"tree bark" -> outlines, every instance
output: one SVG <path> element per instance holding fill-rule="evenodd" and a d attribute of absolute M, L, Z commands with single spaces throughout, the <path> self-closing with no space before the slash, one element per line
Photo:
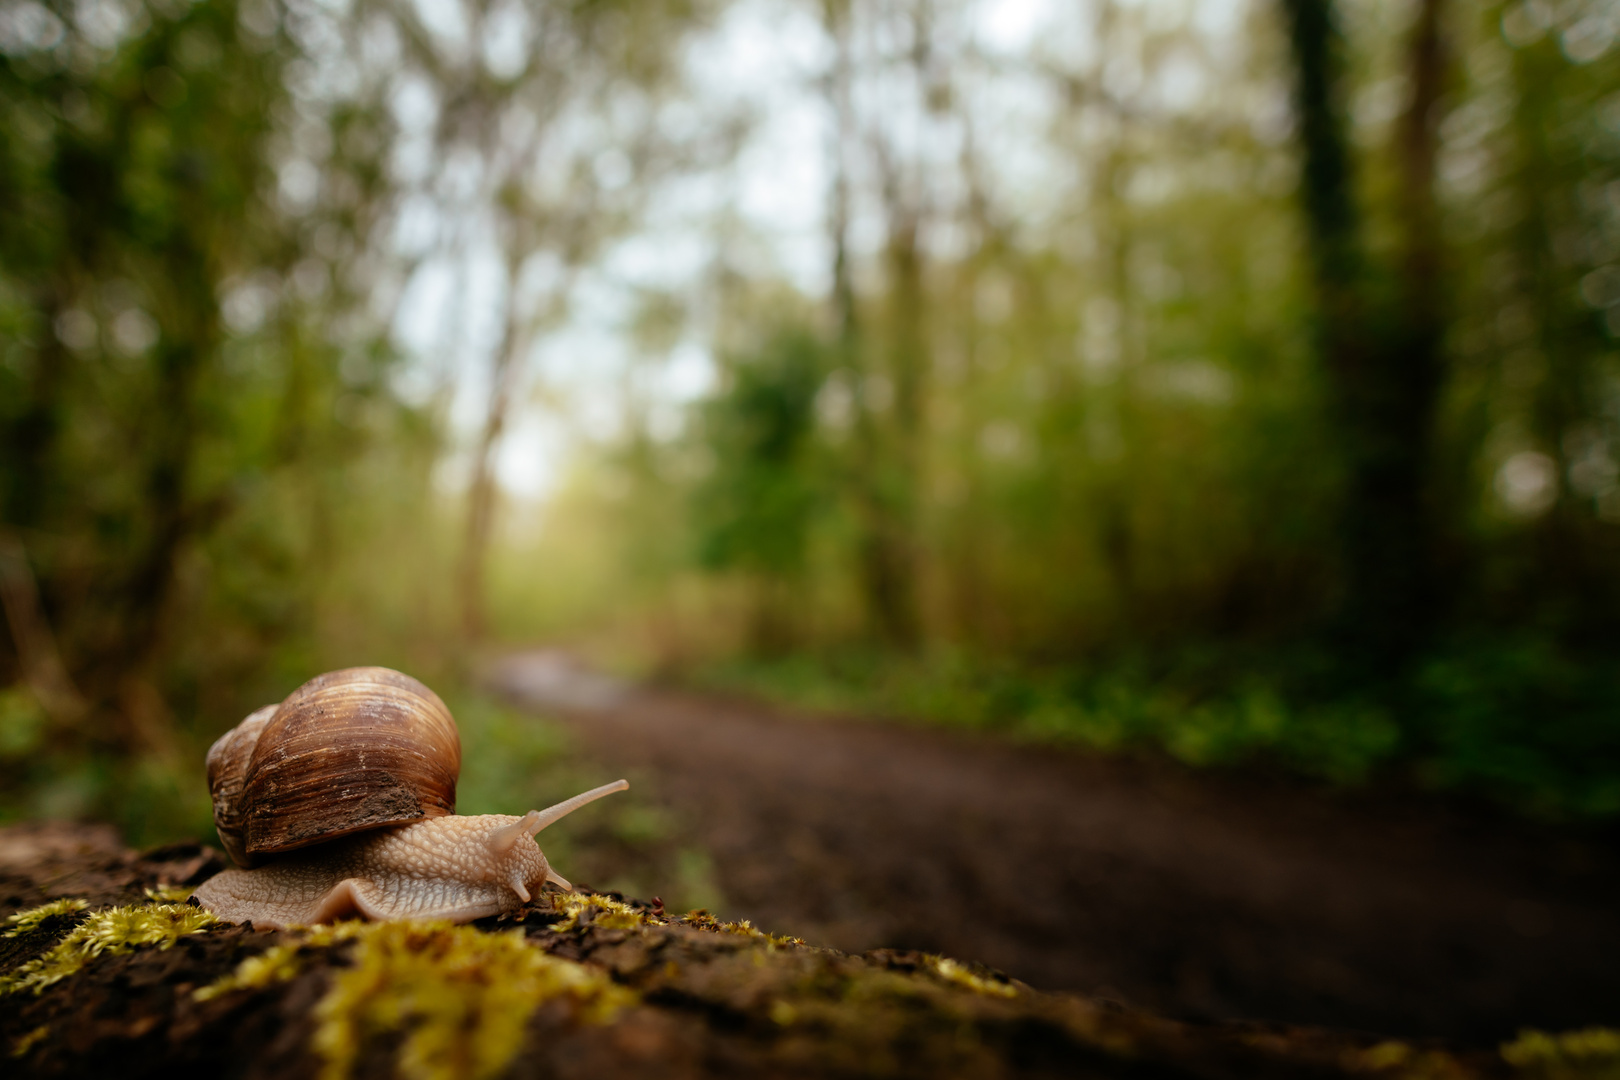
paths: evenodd
<path fill-rule="evenodd" d="M 487 558 L 492 536 L 498 488 L 494 470 L 494 454 L 504 433 L 517 374 L 521 335 L 514 297 L 509 297 L 503 336 L 494 357 L 490 395 L 469 484 L 467 519 L 458 578 L 462 629 L 467 640 L 477 642 L 487 632 L 486 582 Z M 514 267 L 508 277 L 515 293 L 517 275 Z"/>
<path fill-rule="evenodd" d="M 1421 643 L 1434 611 L 1429 560 L 1431 538 L 1426 489 L 1441 372 L 1440 248 L 1434 203 L 1435 113 L 1443 72 L 1438 1 L 1423 0 L 1411 45 L 1412 100 L 1400 128 L 1403 224 L 1406 235 L 1399 279 L 1404 295 L 1398 312 L 1383 313 L 1370 301 L 1363 223 L 1354 198 L 1354 175 L 1343 104 L 1341 45 L 1332 0 L 1284 0 L 1295 64 L 1295 95 L 1303 174 L 1301 191 L 1308 231 L 1317 310 L 1317 348 L 1325 373 L 1347 470 L 1341 525 L 1345 572 L 1338 624 L 1353 657 L 1380 673 L 1393 674 Z"/>
<path fill-rule="evenodd" d="M 0 941 L 0 1039 L 10 1077 L 215 1075 L 265 1080 L 316 1075 L 509 1076 L 611 1080 L 618 1077 L 1057 1077 L 1258 1080 L 1270 1077 L 1444 1076 L 1464 1080 L 1550 1073 L 1516 1073 L 1493 1054 L 1471 1056 L 1364 1035 L 1272 1025 L 1179 1023 L 1100 999 L 1041 993 L 982 966 L 911 951 L 878 950 L 856 956 L 813 947 L 698 912 L 676 917 L 658 904 L 590 894 L 571 918 L 553 909 L 550 894 L 513 921 L 486 920 L 462 931 L 421 923 L 408 931 L 427 946 L 453 944 L 454 958 L 402 958 L 410 984 L 400 990 L 362 937 L 322 946 L 303 931 L 270 932 L 223 924 L 176 937 L 169 946 L 116 945 L 50 986 L 7 991 L 3 980 L 50 950 L 77 924 L 114 904 L 155 911 L 150 889 L 178 897 L 223 866 L 217 851 L 180 843 L 139 855 L 123 850 L 106 827 L 44 823 L 0 829 L 0 916 L 63 897 L 83 898 L 86 907 Z M 559 973 L 559 982 L 531 1001 L 479 966 L 512 955 Z M 369 973 L 383 995 L 400 994 L 405 1008 L 393 1016 L 348 987 Z M 201 994 L 256 957 L 259 977 L 235 988 Z M 573 989 L 584 983 L 605 989 L 613 1008 L 588 1010 Z"/>
<path fill-rule="evenodd" d="M 833 301 L 837 352 L 842 367 L 850 376 L 853 395 L 852 423 L 856 453 L 849 480 L 861 529 L 857 552 L 860 581 L 868 619 L 879 637 L 889 644 L 909 649 L 918 637 L 913 583 L 914 561 L 904 499 L 896 491 L 906 483 L 904 460 L 898 460 L 895 432 L 885 430 L 872 403 L 874 376 L 855 293 L 849 241 L 852 196 L 848 156 L 858 128 L 852 97 L 854 74 L 849 5 L 843 0 L 827 0 L 823 8 L 824 25 L 837 50 L 827 92 L 835 123 L 829 228 L 833 257 Z M 900 409 L 898 384 L 891 409 Z"/>

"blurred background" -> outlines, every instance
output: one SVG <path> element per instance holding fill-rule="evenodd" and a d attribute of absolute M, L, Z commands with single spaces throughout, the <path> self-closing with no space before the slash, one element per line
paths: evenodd
<path fill-rule="evenodd" d="M 562 729 L 494 697 L 478 674 L 508 650 L 544 644 L 618 677 L 846 715 L 876 716 L 1317 785 L 1461 797 L 1513 818 L 1606 830 L 1620 809 L 1620 8 L 1602 0 L 637 0 L 0 0 L 0 600 L 0 816 L 112 819 L 136 844 L 211 835 L 201 757 L 223 730 L 321 670 L 380 662 L 422 677 L 455 707 L 468 743 L 462 809 L 519 811 L 584 775 Z M 609 819 L 619 884 L 717 905 L 713 863 L 655 807 L 629 801 Z"/>

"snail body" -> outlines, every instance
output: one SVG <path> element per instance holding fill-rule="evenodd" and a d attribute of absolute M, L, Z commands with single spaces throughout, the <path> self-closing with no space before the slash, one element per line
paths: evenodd
<path fill-rule="evenodd" d="M 269 927 L 326 922 L 356 914 L 372 920 L 430 918 L 462 922 L 519 909 L 552 881 L 565 890 L 573 887 L 551 868 L 533 836 L 582 805 L 629 786 L 621 779 L 526 816 L 453 814 L 460 759 L 459 735 L 443 702 L 418 681 L 387 668 L 354 668 L 319 676 L 293 692 L 281 705 L 258 710 L 216 742 L 207 757 L 216 824 L 227 850 L 242 869 L 227 870 L 206 881 L 193 896 L 219 918 Z"/>

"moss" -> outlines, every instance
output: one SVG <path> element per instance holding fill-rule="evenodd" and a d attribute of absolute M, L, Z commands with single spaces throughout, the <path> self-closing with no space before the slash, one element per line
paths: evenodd
<path fill-rule="evenodd" d="M 235 991 L 247 989 L 262 989 L 281 982 L 290 981 L 301 969 L 300 957 L 301 943 L 275 945 L 264 952 L 241 961 L 234 971 L 210 985 L 196 990 L 193 995 L 196 1000 L 207 1001 Z"/>
<path fill-rule="evenodd" d="M 15 1040 L 9 1055 L 14 1058 L 21 1058 L 26 1056 L 34 1047 L 48 1036 L 49 1030 L 47 1026 L 41 1025 L 24 1034 Z"/>
<path fill-rule="evenodd" d="M 605 895 L 573 893 L 557 893 L 554 898 L 554 909 L 564 914 L 564 919 L 552 927 L 559 932 L 566 932 L 577 928 L 585 911 L 595 911 L 591 924 L 607 929 L 632 929 L 647 925 L 663 925 L 665 920 L 640 911 L 628 904 Z"/>
<path fill-rule="evenodd" d="M 500 1072 L 520 1048 L 528 1019 L 543 1001 L 567 1000 L 583 1022 L 603 1022 L 637 997 L 599 972 L 549 955 L 527 942 L 521 930 L 495 934 L 441 922 L 343 923 L 294 929 L 292 939 L 242 961 L 231 974 L 193 995 L 203 1001 L 235 991 L 265 988 L 295 978 L 309 953 L 350 941 L 357 943 L 348 968 L 336 970 L 331 987 L 315 1009 L 316 1030 L 312 1046 L 324 1063 L 323 1076 L 332 1080 L 348 1076 L 370 1040 L 403 1032 L 397 1071 L 416 1080 L 491 1076 Z M 572 917 L 592 906 L 620 920 L 635 912 L 626 905 L 604 897 L 599 904 L 577 904 Z"/>
<path fill-rule="evenodd" d="M 415 1080 L 491 1077 L 502 1071 L 520 1049 L 528 1019 L 543 1001 L 568 1000 L 582 1022 L 604 1022 L 637 997 L 599 972 L 549 955 L 527 943 L 521 930 L 495 934 L 444 923 L 381 923 L 361 930 L 351 967 L 336 974 L 331 989 L 314 1010 L 317 1026 L 312 1045 L 324 1062 L 323 1077 L 330 1080 L 348 1077 L 369 1039 L 404 1032 L 398 1059 L 398 1072 Z"/>
<path fill-rule="evenodd" d="M 1338 1064 L 1346 1071 L 1357 1074 L 1370 1073 L 1381 1074 L 1406 1080 L 1458 1080 L 1462 1077 L 1477 1075 L 1472 1072 L 1462 1072 L 1456 1058 L 1445 1051 L 1419 1048 L 1398 1040 L 1386 1040 L 1365 1048 L 1344 1051 L 1339 1057 Z M 1267 1049 L 1257 1042 L 1256 1048 Z"/>
<path fill-rule="evenodd" d="M 23 964 L 10 974 L 0 977 L 0 995 L 29 991 L 36 993 L 77 972 L 95 957 L 104 953 L 121 954 L 134 948 L 152 946 L 165 950 L 181 937 L 203 931 L 220 923 L 213 915 L 199 908 L 171 903 L 109 908 L 91 913 L 60 942 L 41 957 Z"/>
<path fill-rule="evenodd" d="M 773 947 L 805 946 L 806 942 L 802 938 L 772 934 L 756 929 L 749 920 L 723 921 L 703 910 L 688 912 L 679 923 L 694 928 L 737 935 L 762 941 Z"/>
<path fill-rule="evenodd" d="M 185 903 L 195 890 L 189 886 L 161 883 L 154 887 L 147 888 L 143 891 L 148 900 L 166 903 Z"/>
<path fill-rule="evenodd" d="M 14 938 L 33 931 L 54 920 L 66 918 L 75 915 L 88 907 L 87 901 L 79 898 L 61 898 L 36 907 L 17 912 L 7 917 L 8 929 L 0 933 L 0 937 Z"/>
<path fill-rule="evenodd" d="M 633 929 L 645 926 L 667 925 L 672 921 L 638 909 L 613 897 L 599 894 L 561 893 L 554 897 L 554 909 L 564 914 L 563 920 L 553 926 L 554 931 L 565 932 L 577 929 L 586 911 L 595 912 L 590 925 L 606 929 Z M 704 910 L 693 910 L 673 922 L 692 928 L 747 937 L 764 942 L 774 947 L 806 945 L 802 938 L 769 934 L 754 927 L 749 920 L 723 921 Z"/>
<path fill-rule="evenodd" d="M 1369 1071 L 1391 1070 L 1404 1065 L 1410 1061 L 1414 1055 L 1413 1048 L 1404 1042 L 1393 1040 L 1385 1040 L 1358 1053 L 1350 1064 L 1354 1067 Z"/>
<path fill-rule="evenodd" d="M 967 988 L 977 993 L 1010 998 L 1017 996 L 1018 990 L 1008 982 L 979 975 L 963 963 L 943 957 L 928 955 L 927 960 L 930 969 L 947 982 Z"/>
<path fill-rule="evenodd" d="M 1551 1080 L 1620 1080 L 1620 1030 L 1596 1027 L 1556 1035 L 1534 1030 L 1523 1031 L 1517 1039 L 1501 1048 L 1501 1057 L 1526 1075 Z"/>
<path fill-rule="evenodd" d="M 207 1001 L 235 991 L 261 989 L 293 979 L 303 968 L 302 961 L 311 950 L 327 948 L 363 936 L 371 924 L 346 920 L 335 924 L 293 928 L 290 933 L 297 935 L 294 940 L 277 944 L 259 954 L 242 960 L 235 970 L 208 986 L 199 989 L 192 994 L 196 1000 Z"/>

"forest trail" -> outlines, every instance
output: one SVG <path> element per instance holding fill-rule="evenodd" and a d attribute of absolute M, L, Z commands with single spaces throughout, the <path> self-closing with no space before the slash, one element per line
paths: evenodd
<path fill-rule="evenodd" d="M 1524 1027 L 1562 1030 L 1620 1020 L 1620 861 L 1611 839 L 1583 838 L 1402 795 L 1336 795 L 1278 779 L 1192 771 L 1166 762 L 1006 744 L 982 737 L 885 724 L 792 715 L 755 703 L 620 684 L 576 666 L 558 652 L 509 655 L 490 670 L 489 685 L 519 705 L 563 719 L 590 757 L 629 776 L 643 798 L 672 807 L 713 859 L 729 916 L 849 952 L 885 947 L 920 949 L 991 964 L 1041 989 L 1097 993 L 1187 1019 L 1241 1018 L 1334 1026 L 1492 1046 Z"/>

